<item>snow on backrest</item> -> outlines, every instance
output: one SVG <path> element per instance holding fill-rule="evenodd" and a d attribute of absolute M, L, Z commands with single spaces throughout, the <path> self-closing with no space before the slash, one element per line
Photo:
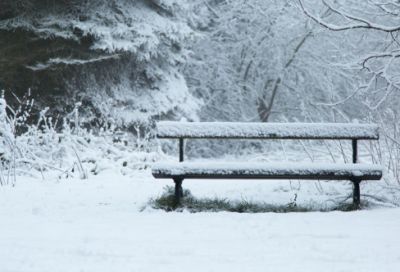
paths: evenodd
<path fill-rule="evenodd" d="M 260 139 L 371 139 L 379 139 L 379 127 L 374 124 L 335 123 L 246 123 L 224 122 L 179 122 L 166 121 L 157 123 L 157 138 L 237 138 Z"/>

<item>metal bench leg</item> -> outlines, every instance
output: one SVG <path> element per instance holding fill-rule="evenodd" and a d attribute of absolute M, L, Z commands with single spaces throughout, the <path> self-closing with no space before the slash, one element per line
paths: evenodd
<path fill-rule="evenodd" d="M 360 184 L 361 180 L 357 179 L 352 179 L 353 185 L 353 204 L 355 205 L 359 205 L 360 203 Z"/>
<path fill-rule="evenodd" d="M 360 187 L 359 185 L 361 181 L 360 178 L 354 177 L 350 180 L 353 182 L 353 204 L 357 206 L 360 204 Z M 353 162 L 355 165 L 358 161 L 357 146 L 357 139 L 353 139 L 352 141 L 353 157 Z"/>
<path fill-rule="evenodd" d="M 183 191 L 182 186 L 183 178 L 173 178 L 173 179 L 175 183 L 175 191 L 174 204 L 175 208 L 180 202 L 180 198 L 183 197 Z"/>

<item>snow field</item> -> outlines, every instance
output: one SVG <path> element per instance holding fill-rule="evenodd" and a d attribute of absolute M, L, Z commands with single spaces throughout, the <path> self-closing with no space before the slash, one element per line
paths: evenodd
<path fill-rule="evenodd" d="M 400 264 L 399 242 L 400 208 L 378 208 L 371 210 L 352 212 L 265 214 L 209 213 L 168 213 L 147 208 L 143 212 L 139 211 L 149 197 L 154 197 L 161 193 L 163 186 L 173 184 L 172 180 L 156 180 L 152 178 L 149 170 L 139 171 L 132 177 L 121 176 L 113 170 L 105 170 L 95 176 L 91 174 L 89 180 L 67 179 L 42 181 L 30 178 L 20 178 L 16 187 L 0 186 L 0 220 L 1 224 L 0 241 L 0 271 L 4 272 L 107 271 L 350 271 L 398 271 Z M 272 203 L 288 203 L 298 193 L 298 202 L 309 201 L 323 202 L 330 198 L 351 193 L 351 186 L 343 182 L 321 182 L 326 193 L 319 193 L 314 182 L 300 182 L 292 181 L 292 190 L 288 181 L 191 180 L 183 182 L 184 188 L 190 189 L 195 196 L 217 196 L 235 199 L 244 198 Z M 364 185 L 364 193 L 378 189 L 371 182 Z"/>

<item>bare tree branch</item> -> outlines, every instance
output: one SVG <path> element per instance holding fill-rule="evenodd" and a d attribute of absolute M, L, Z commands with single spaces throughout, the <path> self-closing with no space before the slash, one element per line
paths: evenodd
<path fill-rule="evenodd" d="M 345 18 L 351 21 L 351 20 L 359 22 L 344 26 L 340 26 L 328 23 L 318 18 L 310 13 L 305 7 L 302 0 L 298 0 L 301 8 L 306 15 L 317 23 L 333 31 L 341 31 L 360 28 L 366 29 L 370 29 L 382 31 L 390 33 L 400 31 L 400 26 L 391 27 L 373 23 L 369 21 L 359 17 L 345 13 L 334 8 L 330 5 L 324 0 L 323 1 L 326 7 L 327 7 L 333 12 L 340 15 Z"/>

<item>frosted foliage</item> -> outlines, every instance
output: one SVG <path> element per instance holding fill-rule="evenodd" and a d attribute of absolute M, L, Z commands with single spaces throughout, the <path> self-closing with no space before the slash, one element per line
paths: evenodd
<path fill-rule="evenodd" d="M 7 105 L 5 99 L 1 98 L 0 101 L 0 118 L 4 117 L 6 114 L 6 109 Z"/>
<path fill-rule="evenodd" d="M 385 111 L 387 106 L 398 108 L 400 101 L 398 95 L 400 88 L 400 69 L 399 52 L 400 48 L 399 37 L 400 26 L 399 17 L 399 1 L 392 0 L 384 1 L 368 1 L 346 0 L 332 1 L 296 0 L 301 11 L 313 21 L 332 33 L 341 33 L 342 39 L 335 61 L 337 65 L 354 74 L 358 82 L 358 88 L 349 95 L 340 100 L 336 100 L 332 105 L 338 105 L 354 97 L 363 103 L 369 111 L 377 110 Z M 344 44 L 350 45 L 352 50 L 344 50 Z M 321 17 L 322 12 L 329 15 Z"/>
<path fill-rule="evenodd" d="M 76 13 L 67 9 L 44 9 L 39 12 L 22 14 L 20 19 L 3 20 L 0 24 L 0 29 L 6 29 L 10 30 L 20 28 L 29 30 L 45 39 L 52 39 L 56 37 L 75 41 L 82 43 L 83 37 L 91 37 L 90 52 L 81 59 L 73 57 L 55 58 L 27 67 L 33 70 L 53 69 L 57 65 L 73 65 L 77 68 L 75 77 L 67 82 L 71 91 L 77 93 L 89 100 L 103 116 L 110 116 L 121 125 L 128 125 L 134 122 L 145 122 L 153 116 L 167 114 L 171 112 L 178 112 L 196 120 L 196 113 L 201 103 L 189 93 L 186 82 L 177 67 L 187 60 L 189 53 L 187 49 L 188 45 L 197 35 L 187 24 L 184 19 L 185 10 L 187 5 L 185 0 L 156 0 L 152 1 L 136 0 L 125 0 L 101 1 L 90 0 L 68 3 Z M 94 115 L 88 118 L 94 118 L 99 117 Z"/>
<path fill-rule="evenodd" d="M 171 68 L 171 71 L 163 73 L 164 79 L 154 83 L 154 89 L 141 90 L 140 87 L 132 88 L 131 83 L 127 75 L 123 77 L 123 81 L 119 84 L 111 87 L 111 91 L 114 96 L 108 100 L 102 102 L 99 107 L 104 115 L 108 115 L 117 120 L 123 120 L 124 125 L 138 121 L 144 121 L 153 116 L 165 114 L 174 109 L 189 117 L 194 120 L 197 120 L 196 110 L 199 109 L 200 102 L 189 94 L 185 79 L 177 70 Z M 101 86 L 93 85 L 88 87 L 88 91 L 96 101 L 102 101 L 104 97 L 104 93 L 100 92 Z"/>
<path fill-rule="evenodd" d="M 324 102 L 328 99 L 337 99 L 347 94 L 349 87 L 349 76 L 343 73 L 336 67 L 328 67 L 340 40 L 336 34 L 325 32 L 308 23 L 308 19 L 289 1 L 256 1 L 208 1 L 208 8 L 201 4 L 196 10 L 199 14 L 191 16 L 192 24 L 207 34 L 205 40 L 198 43 L 194 48 L 199 58 L 188 63 L 186 71 L 191 88 L 195 94 L 204 99 L 205 105 L 201 118 L 205 121 L 228 121 L 263 122 L 274 121 L 283 115 L 292 119 L 301 119 L 306 116 L 302 113 L 306 111 L 312 112 L 316 123 L 328 113 L 321 110 L 321 117 L 316 114 L 322 107 L 314 107 L 320 102 Z M 351 107 L 346 107 L 345 112 L 357 112 Z M 205 18 L 211 18 L 208 22 Z M 325 117 L 331 121 L 331 117 Z"/>
<path fill-rule="evenodd" d="M 170 52 L 160 52 L 159 47 L 163 42 L 174 43 L 178 43 L 187 38 L 190 38 L 194 33 L 185 23 L 173 20 L 160 15 L 156 10 L 149 7 L 144 1 L 136 0 L 120 0 L 108 1 L 104 0 L 96 1 L 90 0 L 76 6 L 83 10 L 85 20 L 80 16 L 73 16 L 73 14 L 63 12 L 58 14 L 54 14 L 44 11 L 41 18 L 35 14 L 26 16 L 19 20 L 8 20 L 4 21 L 0 24 L 0 28 L 10 29 L 21 27 L 31 30 L 45 38 L 60 37 L 78 40 L 80 39 L 80 35 L 85 36 L 89 35 L 95 37 L 95 42 L 91 49 L 99 49 L 104 50 L 110 53 L 117 53 L 120 51 L 129 51 L 135 53 L 139 61 L 148 61 L 153 57 L 163 54 L 169 57 L 171 62 L 175 61 L 180 59 L 179 53 L 175 55 Z M 185 1 L 154 1 L 161 2 L 165 7 L 170 8 Z M 78 34 L 73 29 L 78 29 L 83 32 Z"/>

